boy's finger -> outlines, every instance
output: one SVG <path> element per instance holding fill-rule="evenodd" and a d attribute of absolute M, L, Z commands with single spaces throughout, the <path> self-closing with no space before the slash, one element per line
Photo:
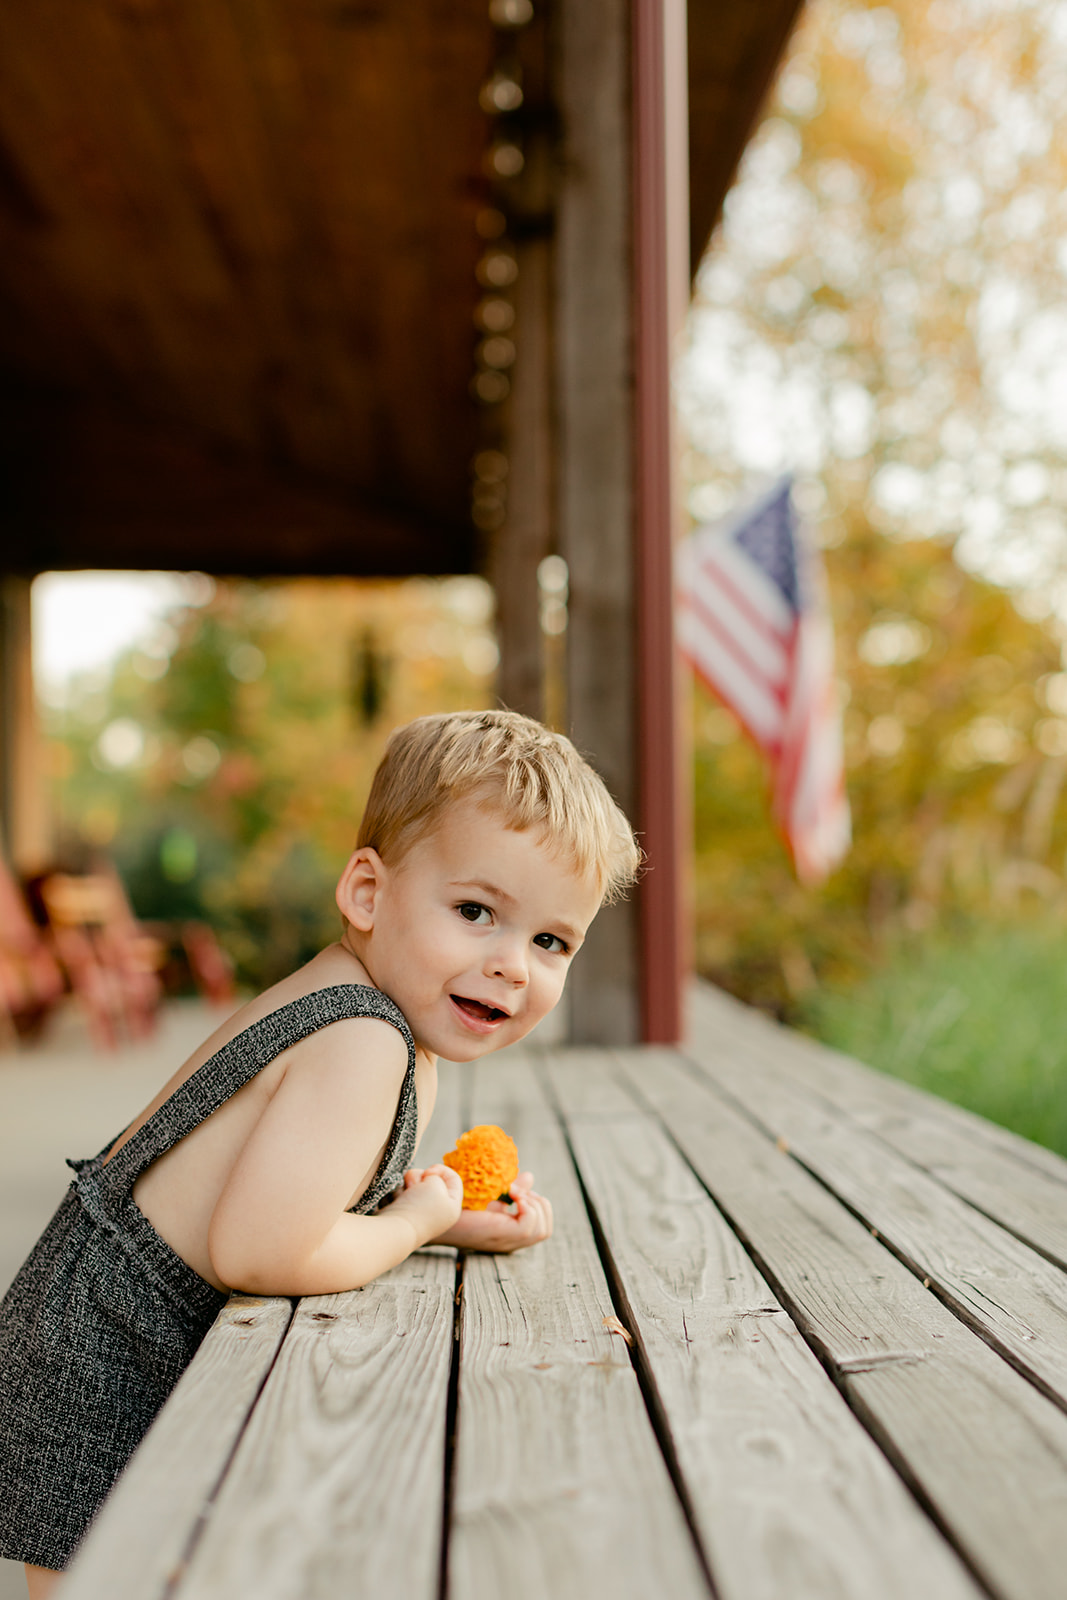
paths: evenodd
<path fill-rule="evenodd" d="M 535 1232 L 543 1223 L 543 1211 L 542 1204 L 535 1198 L 525 1197 L 518 1205 L 516 1213 L 516 1221 L 521 1224 L 524 1233 Z"/>

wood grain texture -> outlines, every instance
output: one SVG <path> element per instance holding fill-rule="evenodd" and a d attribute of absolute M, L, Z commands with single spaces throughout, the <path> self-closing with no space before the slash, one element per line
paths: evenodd
<path fill-rule="evenodd" d="M 823 1102 L 936 1178 L 942 1184 L 1067 1270 L 1067 1160 L 993 1124 L 770 1023 L 751 1024 L 737 1014 L 736 1004 L 719 1005 L 715 996 L 699 1002 L 704 1022 L 694 1035 L 691 1052 L 701 1063 L 736 1059 L 738 1051 L 783 1070 L 793 1084 L 802 1084 Z"/>
<path fill-rule="evenodd" d="M 438 1582 L 447 1384 L 453 1334 L 454 1264 L 451 1252 L 419 1253 L 360 1291 L 304 1299 L 214 1505 L 210 1519 L 173 1594 L 185 1600 L 211 1600 L 251 1593 L 263 1600 L 335 1600 L 336 1595 L 378 1596 L 393 1592 L 411 1600 L 435 1600 Z"/>
<path fill-rule="evenodd" d="M 690 1537 L 644 1406 L 625 1342 L 603 1326 L 614 1311 L 563 1137 L 527 1063 L 500 1059 L 472 1069 L 474 1121 L 495 1121 L 516 1137 L 522 1162 L 557 1209 L 553 1239 L 512 1256 L 467 1257 L 464 1276 L 458 1423 L 449 1565 L 451 1592 L 475 1600 L 533 1600 L 646 1599 L 649 1595 L 705 1596 L 707 1592 Z"/>
<path fill-rule="evenodd" d="M 83 393 L 129 414 L 171 423 L 258 466 L 264 483 L 294 467 L 328 498 L 346 490 L 438 521 L 440 539 L 459 529 L 458 570 L 471 560 L 467 462 L 478 441 L 478 412 L 467 391 L 474 364 L 478 208 L 487 187 L 480 166 L 491 128 L 477 98 L 494 50 L 485 0 L 306 5 L 287 0 L 194 0 L 175 8 L 147 0 L 74 9 L 45 0 L 27 29 L 12 12 L 0 18 L 0 143 L 18 200 L 0 192 L 0 367 L 30 387 Z M 79 531 L 104 559 L 108 526 L 90 523 Z"/>
<path fill-rule="evenodd" d="M 798 0 L 770 0 L 762 6 L 723 6 L 714 0 L 688 0 L 688 107 L 691 269 L 695 277 L 751 129 L 755 124 L 799 8 Z"/>
<path fill-rule="evenodd" d="M 481 162 L 494 128 L 478 99 L 498 46 L 484 0 L 335 0 L 317 5 L 290 0 L 124 0 L 80 6 L 40 0 L 30 13 L 9 5 L 0 16 L 0 368 L 14 390 L 71 395 L 203 442 L 197 478 L 214 509 L 228 482 L 210 471 L 213 454 L 234 454 L 252 477 L 217 545 L 196 543 L 195 561 L 216 571 L 299 571 L 304 522 L 313 523 L 312 571 L 468 571 L 480 556 L 469 520 L 468 462 L 479 441 L 479 417 L 467 389 L 474 368 L 477 238 L 473 221 L 489 190 Z M 627 7 L 587 1 L 555 10 L 552 29 L 569 33 L 550 92 L 522 107 L 517 132 L 526 141 L 561 122 L 568 150 L 552 160 L 562 188 L 577 192 L 591 166 L 608 167 L 578 234 L 567 219 L 560 273 L 578 316 L 599 324 L 605 290 L 624 320 L 613 339 L 606 387 L 624 400 L 630 364 L 627 216 L 627 138 L 619 136 L 630 87 Z M 796 0 L 762 0 L 744 7 L 708 0 L 690 7 L 691 190 L 694 238 L 702 249 L 779 53 Z M 40 470 L 24 474 L 19 509 L 35 536 L 54 535 L 52 562 L 75 566 L 130 564 L 135 532 L 107 475 L 49 449 L 46 426 L 32 453 L 54 480 L 45 494 Z M 591 406 L 577 453 L 589 461 L 583 543 L 624 536 L 630 521 L 612 501 L 627 472 L 605 473 L 598 405 Z M 153 511 L 170 527 L 181 475 L 158 479 L 152 454 L 126 457 L 143 499 L 135 529 L 154 560 Z M 273 489 L 284 496 L 293 526 L 260 526 Z M 607 369 L 582 348 L 576 352 L 594 389 Z M 309 480 L 305 497 L 285 494 L 289 470 Z M 357 549 L 343 565 L 345 510 Z M 632 780 L 622 749 L 620 800 Z M 61 528 L 49 514 L 53 491 L 61 506 Z M 628 427 L 609 450 L 630 450 Z M 192 506 L 184 523 L 194 536 L 200 522 Z M 593 688 L 608 681 L 587 661 Z M 179 560 L 176 536 L 161 558 Z M 586 726 L 597 746 L 595 706 Z"/>
<path fill-rule="evenodd" d="M 943 1300 L 1043 1388 L 1067 1406 L 1067 1274 L 956 1196 L 924 1171 L 789 1078 L 788 1055 L 776 1049 L 772 1060 L 749 1046 L 734 1056 L 696 1047 L 699 1069 L 739 1103 L 871 1228 L 920 1276 L 936 1287 Z"/>
<path fill-rule="evenodd" d="M 628 817 L 637 813 L 636 606 L 634 556 L 634 290 L 632 268 L 632 125 L 631 10 L 628 0 L 564 0 L 555 10 L 558 106 L 562 135 L 558 164 L 555 307 L 558 548 L 569 567 L 566 731 L 589 758 Z M 569 979 L 572 1036 L 584 1042 L 631 1044 L 640 1037 L 637 900 L 632 898 L 600 911 Z"/>
<path fill-rule="evenodd" d="M 952 1129 L 972 1144 L 976 1155 L 994 1151 L 1027 1169 L 1037 1168 L 1053 1181 L 1067 1186 L 1067 1162 L 1061 1156 L 983 1117 L 901 1080 L 883 1073 L 776 1022 L 704 981 L 691 986 L 691 1042 L 707 1046 L 717 1042 L 730 1048 L 743 1041 L 774 1042 L 789 1053 L 791 1074 L 816 1086 L 821 1083 L 831 1090 L 834 1103 L 841 1107 L 872 1102 L 883 1110 L 904 1111 L 929 1119 L 939 1129 Z"/>
<path fill-rule="evenodd" d="M 566 1115 L 582 1175 L 596 1208 L 644 1346 L 722 1600 L 911 1600 L 915 1597 L 978 1597 L 980 1591 L 845 1403 L 658 1122 L 633 1106 L 612 1116 L 567 1110 L 576 1087 L 584 1104 L 617 1105 L 618 1090 L 609 1060 L 592 1054 L 562 1069 L 549 1057 L 550 1077 Z"/>
<path fill-rule="evenodd" d="M 117 1600 L 158 1600 L 181 1568 L 184 1552 L 217 1486 L 291 1321 L 291 1301 L 234 1295 L 230 1299 L 101 1512 L 64 1579 L 63 1595 L 71 1600 L 97 1600 L 105 1594 Z"/>
<path fill-rule="evenodd" d="M 1019 1600 L 1059 1600 L 1067 1567 L 1067 1418 L 960 1321 L 814 1178 L 721 1097 L 710 1084 L 699 1084 L 672 1053 L 647 1051 L 621 1057 L 621 1068 L 635 1090 L 659 1111 L 676 1141 L 821 1359 L 828 1365 L 857 1413 L 933 1511 L 975 1572 L 1000 1595 Z"/>
<path fill-rule="evenodd" d="M 510 464 L 506 522 L 490 542 L 488 574 L 495 593 L 497 629 L 502 654 L 495 689 L 503 705 L 540 720 L 545 719 L 545 666 L 546 636 L 542 630 L 538 567 L 551 552 L 554 531 L 551 338 L 551 245 L 547 238 L 536 237 L 522 243 L 516 253 L 520 276 L 514 294 L 517 322 L 518 355 L 506 419 L 506 445 Z"/>

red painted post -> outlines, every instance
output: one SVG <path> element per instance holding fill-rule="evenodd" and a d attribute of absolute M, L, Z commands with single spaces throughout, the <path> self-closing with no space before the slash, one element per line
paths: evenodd
<path fill-rule="evenodd" d="M 683 737 L 674 624 L 673 551 L 675 532 L 675 471 L 670 368 L 688 291 L 685 0 L 632 0 L 634 201 L 633 222 L 635 321 L 635 523 L 639 785 L 640 828 L 649 865 L 639 891 L 643 1039 L 650 1043 L 676 1042 L 684 1033 L 683 1000 L 690 954 L 682 867 L 688 854 L 687 777 L 682 770 Z"/>

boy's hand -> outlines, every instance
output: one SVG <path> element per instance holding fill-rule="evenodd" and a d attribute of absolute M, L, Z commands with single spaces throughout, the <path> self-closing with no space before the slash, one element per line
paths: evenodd
<path fill-rule="evenodd" d="M 510 1188 L 511 1205 L 494 1200 L 484 1211 L 464 1211 L 449 1229 L 428 1242 L 488 1253 L 507 1253 L 539 1242 L 551 1236 L 553 1224 L 552 1208 L 548 1199 L 534 1191 L 532 1173 L 521 1173 Z"/>
<path fill-rule="evenodd" d="M 417 1232 L 419 1246 L 438 1241 L 438 1235 L 455 1223 L 461 1212 L 463 1191 L 460 1176 L 441 1163 L 425 1169 L 408 1169 L 404 1174 L 403 1189 L 388 1206 L 389 1215 L 405 1215 Z"/>

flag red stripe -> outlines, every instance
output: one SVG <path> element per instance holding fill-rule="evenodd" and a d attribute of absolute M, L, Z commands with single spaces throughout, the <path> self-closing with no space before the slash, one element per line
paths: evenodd
<path fill-rule="evenodd" d="M 711 576 L 712 568 L 718 585 L 735 605 L 736 609 L 743 613 L 755 629 L 779 645 L 788 641 L 789 635 L 784 633 L 762 613 L 757 609 L 753 601 L 738 586 L 729 572 L 718 559 L 715 551 L 708 551 L 699 564 L 706 575 Z"/>
<path fill-rule="evenodd" d="M 715 636 L 724 649 L 733 657 L 746 676 L 758 680 L 761 687 L 784 707 L 786 703 L 787 684 L 773 681 L 747 652 L 742 642 L 724 628 L 721 622 L 704 604 L 698 595 L 690 594 L 688 598 L 689 609 L 696 615 L 708 632 Z"/>
<path fill-rule="evenodd" d="M 833 680 L 831 636 L 818 582 L 812 581 L 811 559 L 797 549 L 799 533 L 785 483 L 765 497 L 735 526 L 728 545 L 697 535 L 691 548 L 688 591 L 682 595 L 689 631 L 686 653 L 700 678 L 730 709 L 766 757 L 771 775 L 773 812 L 802 880 L 818 882 L 841 858 L 849 844 L 850 821 L 844 778 L 839 714 Z M 771 563 L 783 560 L 806 566 L 808 581 L 801 587 L 805 598 L 788 631 L 777 617 Z M 785 656 L 773 677 L 758 659 L 765 643 Z M 737 543 L 736 534 L 752 525 L 762 529 L 751 550 Z M 780 729 L 773 739 L 766 734 L 774 719 L 773 706 L 780 716 Z M 752 720 L 758 713 L 765 726 L 762 733 Z M 759 555 L 765 547 L 769 551 L 766 566 Z"/>

